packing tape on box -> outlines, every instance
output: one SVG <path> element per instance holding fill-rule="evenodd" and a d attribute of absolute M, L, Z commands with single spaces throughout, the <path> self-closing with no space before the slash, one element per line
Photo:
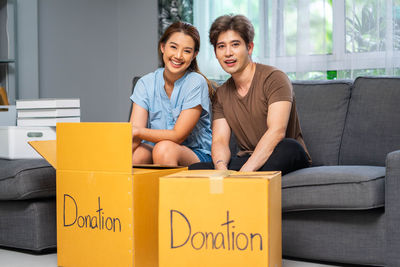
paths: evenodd
<path fill-rule="evenodd" d="M 224 192 L 223 182 L 225 177 L 229 176 L 232 171 L 219 171 L 209 175 L 210 189 L 210 194 L 223 194 Z"/>
<path fill-rule="evenodd" d="M 223 180 L 225 176 L 218 176 L 214 177 L 211 177 L 209 178 L 210 182 L 210 194 L 222 194 L 224 190 L 223 189 Z"/>
<path fill-rule="evenodd" d="M 224 178 L 229 176 L 234 173 L 235 173 L 235 171 L 225 170 L 189 170 L 185 171 L 182 171 L 168 176 L 175 178 L 209 178 L 210 194 L 223 194 L 224 192 Z"/>

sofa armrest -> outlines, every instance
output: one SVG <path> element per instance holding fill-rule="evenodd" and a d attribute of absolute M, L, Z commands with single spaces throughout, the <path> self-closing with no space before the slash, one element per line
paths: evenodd
<path fill-rule="evenodd" d="M 386 160 L 386 167 L 385 190 L 385 205 L 386 227 L 386 266 L 400 266 L 400 229 L 399 225 L 400 221 L 400 150 L 398 150 L 388 154 Z"/>

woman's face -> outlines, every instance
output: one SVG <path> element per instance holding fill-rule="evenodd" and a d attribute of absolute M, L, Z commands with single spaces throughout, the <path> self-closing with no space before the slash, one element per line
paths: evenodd
<path fill-rule="evenodd" d="M 183 76 L 187 69 L 190 65 L 192 61 L 198 53 L 193 50 L 195 45 L 194 41 L 190 36 L 185 34 L 181 32 L 174 32 L 166 42 L 161 45 L 161 51 L 163 55 L 163 59 L 165 66 L 165 71 L 171 74 L 179 76 Z"/>

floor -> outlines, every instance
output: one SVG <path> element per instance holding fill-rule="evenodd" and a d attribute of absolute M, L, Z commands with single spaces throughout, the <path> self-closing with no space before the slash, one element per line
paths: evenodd
<path fill-rule="evenodd" d="M 28 267 L 26 266 L 33 267 L 57 267 L 57 255 L 56 253 L 44 255 L 35 255 L 13 251 L 2 249 L 0 249 L 0 267 Z M 328 267 L 339 266 L 337 265 L 328 265 L 316 263 L 312 263 L 299 261 L 289 260 L 283 260 L 283 267 Z"/>

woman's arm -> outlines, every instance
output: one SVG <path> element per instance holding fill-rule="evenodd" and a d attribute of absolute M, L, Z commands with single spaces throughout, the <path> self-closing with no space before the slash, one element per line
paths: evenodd
<path fill-rule="evenodd" d="M 135 131 L 134 129 L 138 127 L 142 128 L 147 126 L 148 115 L 148 111 L 135 103 L 133 103 L 130 121 L 133 127 L 133 151 L 137 150 L 136 149 L 140 144 L 142 140 L 136 133 L 135 135 Z"/>
<path fill-rule="evenodd" d="M 140 139 L 155 143 L 164 140 L 169 140 L 174 142 L 178 144 L 182 143 L 192 131 L 195 126 L 200 118 L 202 110 L 201 104 L 196 107 L 184 110 L 181 112 L 177 120 L 173 129 L 169 130 L 153 129 L 149 129 L 144 126 L 141 126 L 133 124 L 133 135 Z"/>

